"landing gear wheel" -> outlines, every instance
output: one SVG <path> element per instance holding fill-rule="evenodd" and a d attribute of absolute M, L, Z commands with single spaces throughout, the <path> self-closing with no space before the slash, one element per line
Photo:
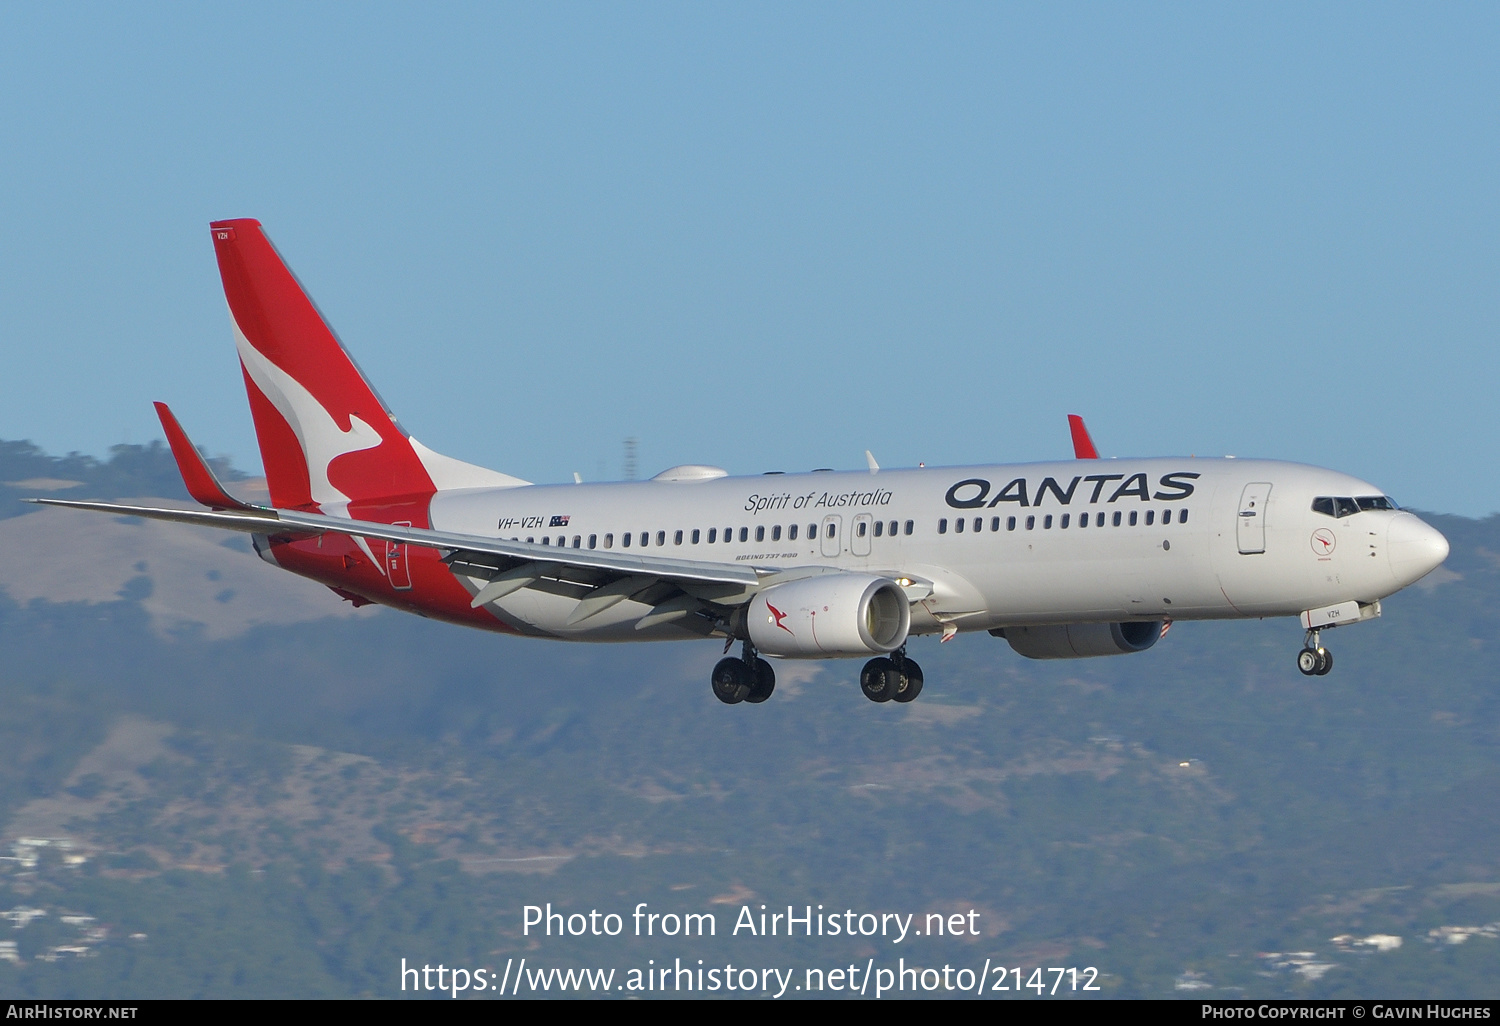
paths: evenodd
<path fill-rule="evenodd" d="M 711 685 L 715 697 L 725 704 L 737 704 L 745 700 L 752 691 L 749 672 L 743 659 L 730 657 L 721 660 L 715 667 L 711 676 Z"/>
<path fill-rule="evenodd" d="M 1316 675 L 1323 663 L 1317 650 L 1305 647 L 1297 656 L 1297 665 L 1300 672 L 1305 675 Z"/>
<path fill-rule="evenodd" d="M 755 658 L 755 682 L 750 688 L 743 700 L 748 703 L 755 704 L 764 702 L 772 695 L 775 685 L 775 675 L 772 667 L 765 659 Z M 744 667 L 743 660 L 740 665 Z"/>
<path fill-rule="evenodd" d="M 913 660 L 906 658 L 901 661 L 901 673 L 903 681 L 903 686 L 893 698 L 897 703 L 908 703 L 914 700 L 922 691 L 924 680 L 922 672 L 918 664 Z"/>
<path fill-rule="evenodd" d="M 878 657 L 867 662 L 861 671 L 860 682 L 861 690 L 867 698 L 878 703 L 888 702 L 900 693 L 902 680 L 902 676 L 891 659 L 884 657 Z"/>
<path fill-rule="evenodd" d="M 1329 673 L 1333 666 L 1333 657 L 1331 651 L 1321 648 L 1316 651 L 1320 659 L 1320 666 L 1314 671 L 1316 675 L 1325 675 Z"/>

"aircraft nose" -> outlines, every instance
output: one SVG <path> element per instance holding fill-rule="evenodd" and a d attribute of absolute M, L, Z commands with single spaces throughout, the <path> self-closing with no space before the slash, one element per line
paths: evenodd
<path fill-rule="evenodd" d="M 1448 556 L 1450 549 L 1446 537 L 1414 515 L 1402 512 L 1392 518 L 1388 527 L 1387 548 L 1391 569 L 1399 587 L 1407 587 L 1440 565 Z"/>

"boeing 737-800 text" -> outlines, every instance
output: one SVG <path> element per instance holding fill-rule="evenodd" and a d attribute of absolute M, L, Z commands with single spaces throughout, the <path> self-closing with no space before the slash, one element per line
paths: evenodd
<path fill-rule="evenodd" d="M 922 690 L 923 674 L 905 648 L 911 636 L 985 630 L 1032 659 L 1138 653 L 1153 646 L 1173 620 L 1300 616 L 1306 638 L 1297 663 L 1304 674 L 1326 674 L 1333 664 L 1320 632 L 1380 615 L 1380 600 L 1437 568 L 1449 551 L 1442 535 L 1367 483 L 1334 471 L 1285 462 L 1191 458 L 1099 460 L 1080 420 L 1072 424 L 1078 461 L 885 471 L 870 458 L 868 471 L 730 477 L 716 466 L 680 465 L 639 483 L 537 485 L 440 455 L 408 436 L 361 374 L 254 219 L 214 222 L 211 229 L 270 493 L 269 507 L 241 502 L 225 490 L 163 404 L 157 410 L 190 494 L 207 509 L 189 510 L 49 499 L 36 502 L 246 531 L 265 561 L 324 583 L 348 601 L 379 603 L 468 626 L 533 637 L 600 642 L 718 638 L 743 642 L 742 656 L 724 658 L 712 672 L 712 691 L 726 703 L 765 701 L 774 689 L 774 671 L 762 655 L 792 659 L 865 657 L 861 688 L 872 701 L 910 701 Z"/>

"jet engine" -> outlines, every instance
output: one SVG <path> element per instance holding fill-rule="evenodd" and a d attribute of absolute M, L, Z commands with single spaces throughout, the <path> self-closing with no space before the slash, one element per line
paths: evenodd
<path fill-rule="evenodd" d="M 755 594 L 746 612 L 746 625 L 752 643 L 763 654 L 804 658 L 863 656 L 893 651 L 905 643 L 910 626 L 910 605 L 904 591 L 892 580 L 870 575 L 839 573 L 810 577 L 771 586 Z"/>
<path fill-rule="evenodd" d="M 1135 653 L 1149 649 L 1160 639 L 1163 621 L 1148 622 L 1088 623 L 1022 627 L 1008 627 L 994 630 L 990 633 L 1004 638 L 1018 654 L 1031 659 L 1065 659 Z"/>

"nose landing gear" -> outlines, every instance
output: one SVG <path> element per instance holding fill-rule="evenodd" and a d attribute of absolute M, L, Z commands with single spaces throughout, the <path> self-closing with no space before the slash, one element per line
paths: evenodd
<path fill-rule="evenodd" d="M 1307 632 L 1303 649 L 1298 653 L 1297 662 L 1299 671 L 1305 675 L 1325 675 L 1330 672 L 1333 666 L 1333 654 L 1321 645 L 1319 630 L 1312 629 Z"/>
<path fill-rule="evenodd" d="M 752 644 L 747 640 L 744 644 L 742 657 L 729 657 L 721 660 L 715 667 L 711 676 L 711 686 L 715 697 L 726 704 L 737 704 L 743 701 L 755 704 L 765 702 L 773 693 L 775 685 L 775 672 L 767 661 L 758 657 Z"/>

